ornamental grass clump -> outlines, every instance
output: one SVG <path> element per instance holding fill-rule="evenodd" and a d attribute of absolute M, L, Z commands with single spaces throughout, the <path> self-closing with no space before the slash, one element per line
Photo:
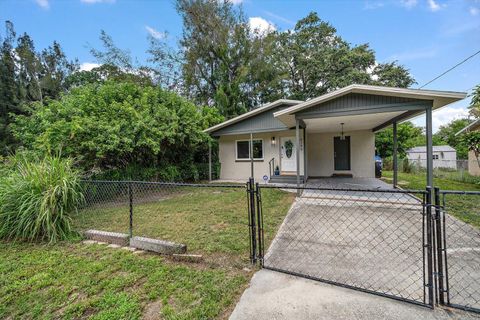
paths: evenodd
<path fill-rule="evenodd" d="M 17 156 L 11 158 L 11 163 L 6 175 L 0 179 L 0 238 L 15 240 L 44 241 L 53 242 L 64 239 L 72 235 L 71 220 L 71 214 L 76 212 L 78 207 L 84 201 L 81 189 L 79 172 L 73 168 L 72 159 L 63 159 L 57 156 L 47 156 L 42 159 L 30 160 L 22 156 Z"/>

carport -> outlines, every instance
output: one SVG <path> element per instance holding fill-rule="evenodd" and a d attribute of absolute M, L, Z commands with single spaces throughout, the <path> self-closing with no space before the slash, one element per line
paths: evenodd
<path fill-rule="evenodd" d="M 362 85 L 351 85 L 276 112 L 272 115 L 290 128 L 294 127 L 296 135 L 296 184 L 300 187 L 302 171 L 307 179 L 332 176 L 371 177 L 371 168 L 375 154 L 373 134 L 389 126 L 393 126 L 393 187 L 396 188 L 398 180 L 398 156 L 397 127 L 399 123 L 423 114 L 426 115 L 425 127 L 427 156 L 427 171 L 426 186 L 433 186 L 432 113 L 433 111 L 466 97 L 466 93 L 443 91 L 411 89 Z M 301 158 L 304 162 L 301 167 Z"/>

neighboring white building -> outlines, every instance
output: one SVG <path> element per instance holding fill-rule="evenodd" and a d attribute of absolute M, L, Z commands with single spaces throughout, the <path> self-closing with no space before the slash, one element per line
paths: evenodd
<path fill-rule="evenodd" d="M 457 169 L 457 163 L 456 150 L 450 146 L 446 145 L 441 146 L 433 146 L 433 168 L 446 168 Z M 426 146 L 421 146 L 412 148 L 406 151 L 406 156 L 410 163 L 416 164 L 421 167 L 426 167 L 427 154 L 426 151 Z"/>

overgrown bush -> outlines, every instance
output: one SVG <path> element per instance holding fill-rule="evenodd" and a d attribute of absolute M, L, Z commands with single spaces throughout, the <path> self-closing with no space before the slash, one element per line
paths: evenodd
<path fill-rule="evenodd" d="M 0 181 L 0 238 L 20 240 L 36 240 L 53 242 L 67 238 L 72 232 L 70 221 L 70 215 L 75 212 L 83 200 L 80 183 L 80 174 L 73 168 L 71 159 L 63 159 L 58 156 L 47 156 L 41 159 L 32 160 L 22 154 L 8 159 L 6 174 Z"/>
<path fill-rule="evenodd" d="M 27 150 L 31 150 L 41 155 L 49 150 L 62 150 L 62 156 L 75 158 L 78 165 L 91 176 L 106 172 L 123 172 L 128 174 L 128 170 L 146 171 L 146 175 L 158 174 L 161 180 L 176 180 L 183 175 L 182 170 L 188 175 L 187 180 L 197 180 L 199 175 L 193 168 L 194 164 L 208 161 L 208 144 L 210 137 L 202 130 L 223 120 L 215 108 L 197 106 L 176 94 L 157 87 L 145 86 L 129 82 L 121 83 L 107 82 L 100 84 L 91 84 L 75 88 L 59 99 L 30 105 L 26 116 L 17 116 L 12 127 L 15 136 Z M 216 151 L 215 142 L 211 149 Z"/>

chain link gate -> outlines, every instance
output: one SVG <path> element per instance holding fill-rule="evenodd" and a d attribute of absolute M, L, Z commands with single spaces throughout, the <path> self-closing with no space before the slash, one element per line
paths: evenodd
<path fill-rule="evenodd" d="M 431 191 L 408 190 L 344 189 L 261 185 L 257 183 L 254 190 L 250 189 L 250 195 L 255 195 L 254 207 L 255 216 L 250 218 L 251 235 L 256 234 L 253 251 L 260 265 L 264 268 L 388 297 L 421 305 L 434 307 L 434 267 L 433 242 L 434 238 L 431 199 Z M 266 211 L 262 203 L 268 195 L 261 191 L 275 189 L 296 194 L 295 199 L 275 236 L 265 243 L 265 239 L 263 219 L 272 213 Z"/>
<path fill-rule="evenodd" d="M 480 223 L 480 191 L 460 191 L 440 190 L 436 187 L 435 192 L 435 230 L 436 234 L 437 276 L 438 297 L 437 301 L 439 304 L 474 312 L 480 312 L 480 233 L 479 229 Z"/>

